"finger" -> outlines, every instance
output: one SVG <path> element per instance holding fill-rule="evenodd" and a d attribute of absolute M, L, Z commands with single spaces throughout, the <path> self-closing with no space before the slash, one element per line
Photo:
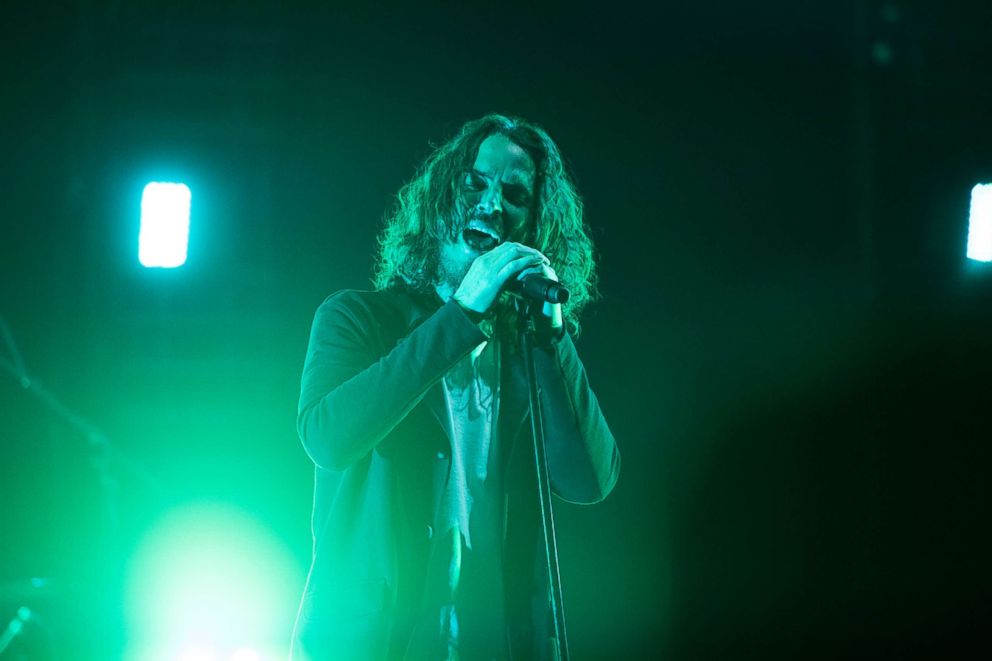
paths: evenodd
<path fill-rule="evenodd" d="M 540 275 L 557 282 L 558 278 L 553 269 L 542 262 L 541 264 L 525 268 L 516 275 L 517 279 L 522 279 L 530 275 Z"/>
<path fill-rule="evenodd" d="M 516 259 L 527 257 L 535 258 L 546 262 L 546 258 L 538 251 L 525 245 L 514 243 L 506 243 L 491 251 L 482 256 L 487 258 L 486 262 L 493 268 L 499 269 Z"/>
<path fill-rule="evenodd" d="M 509 279 L 524 270 L 524 269 L 538 267 L 543 263 L 542 256 L 528 254 L 510 261 L 500 268 L 497 272 L 497 279 L 501 286 Z"/>
<path fill-rule="evenodd" d="M 531 255 L 540 259 L 544 263 L 550 265 L 550 260 L 537 249 L 521 244 L 515 244 L 516 253 L 521 256 L 526 255 Z"/>
<path fill-rule="evenodd" d="M 528 247 L 528 254 L 532 254 L 540 258 L 541 263 L 550 266 L 551 262 L 549 258 L 538 250 L 533 248 Z"/>

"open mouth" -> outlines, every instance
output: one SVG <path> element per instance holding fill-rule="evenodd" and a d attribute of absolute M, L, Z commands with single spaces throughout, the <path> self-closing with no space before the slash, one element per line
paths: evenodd
<path fill-rule="evenodd" d="M 479 252 L 486 252 L 494 248 L 500 243 L 500 239 L 497 233 L 490 228 L 481 224 L 472 223 L 462 233 L 464 239 L 467 245 Z"/>

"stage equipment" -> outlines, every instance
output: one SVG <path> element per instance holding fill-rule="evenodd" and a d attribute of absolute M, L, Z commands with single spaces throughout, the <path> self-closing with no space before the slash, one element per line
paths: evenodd
<path fill-rule="evenodd" d="M 521 321 L 521 339 L 529 386 L 529 404 L 535 463 L 537 491 L 540 507 L 550 601 L 550 608 L 553 621 L 555 638 L 553 642 L 557 647 L 557 657 L 562 661 L 569 661 L 567 642 L 553 513 L 549 472 L 547 462 L 544 428 L 539 387 L 537 381 L 534 352 L 537 341 L 535 315 L 541 314 L 541 303 L 517 305 Z"/>
<path fill-rule="evenodd" d="M 143 190 L 141 202 L 141 217 L 139 237 L 139 261 L 144 267 L 176 268 L 186 263 L 187 256 L 190 216 L 191 191 L 184 183 L 150 182 Z"/>
<path fill-rule="evenodd" d="M 513 279 L 507 285 L 507 289 L 512 292 L 531 300 L 555 304 L 567 302 L 570 296 L 570 291 L 557 281 L 537 274 L 532 274 L 519 279 Z"/>
<path fill-rule="evenodd" d="M 972 260 L 983 262 L 992 262 L 992 184 L 978 184 L 971 190 L 971 197 L 967 251 L 967 257 Z"/>

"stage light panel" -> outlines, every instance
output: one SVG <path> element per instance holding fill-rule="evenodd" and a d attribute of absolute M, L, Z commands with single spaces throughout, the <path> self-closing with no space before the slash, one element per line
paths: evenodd
<path fill-rule="evenodd" d="M 186 263 L 189 231 L 191 192 L 186 185 L 181 183 L 151 182 L 146 185 L 142 192 L 139 240 L 139 260 L 142 265 L 149 268 L 174 268 Z"/>
<path fill-rule="evenodd" d="M 967 257 L 972 260 L 983 262 L 992 262 L 992 184 L 978 184 L 971 190 L 971 197 L 967 251 Z"/>

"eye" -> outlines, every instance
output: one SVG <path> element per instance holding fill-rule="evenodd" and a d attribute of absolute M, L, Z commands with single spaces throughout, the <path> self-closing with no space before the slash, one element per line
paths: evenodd
<path fill-rule="evenodd" d="M 465 189 L 472 192 L 480 192 L 486 189 L 487 183 L 485 179 L 475 171 L 469 170 L 465 174 L 462 183 Z"/>
<path fill-rule="evenodd" d="M 515 185 L 509 185 L 504 188 L 504 196 L 507 201 L 517 207 L 523 207 L 528 205 L 530 201 L 530 194 L 523 186 Z"/>

